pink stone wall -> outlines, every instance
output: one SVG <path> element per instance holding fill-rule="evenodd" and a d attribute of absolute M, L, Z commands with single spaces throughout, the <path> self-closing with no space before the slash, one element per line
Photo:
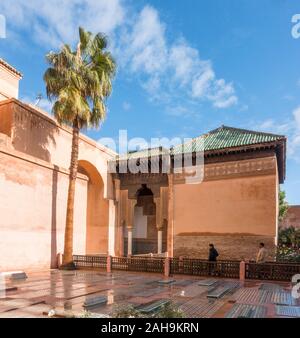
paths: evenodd
<path fill-rule="evenodd" d="M 16 100 L 7 100 L 0 102 L 0 254 L 0 270 L 43 268 L 56 267 L 56 254 L 63 252 L 65 219 L 67 198 L 68 180 L 68 170 L 70 163 L 72 133 L 69 128 L 60 126 L 48 115 Z M 112 177 L 107 172 L 107 161 L 114 155 L 111 151 L 82 135 L 80 136 L 79 153 L 80 164 L 85 164 L 86 173 L 79 173 L 76 187 L 74 225 L 74 254 L 99 253 L 108 253 L 108 231 L 110 224 L 115 218 L 109 219 L 109 199 L 114 198 Z"/>
<path fill-rule="evenodd" d="M 47 268 L 56 266 L 56 256 L 58 252 L 63 252 L 64 230 L 68 182 L 67 174 L 45 167 L 11 155 L 0 152 L 0 271 L 19 269 Z M 86 248 L 86 215 L 87 193 L 87 178 L 82 175 L 77 179 L 75 205 L 74 244 L 74 252 L 84 255 Z"/>
<path fill-rule="evenodd" d="M 238 259 L 245 258 L 252 259 L 262 238 L 266 239 L 272 256 L 276 237 L 277 219 L 277 203 L 278 181 L 277 172 L 272 175 L 252 176 L 210 181 L 205 181 L 200 184 L 175 184 L 174 189 L 174 255 L 189 255 L 196 257 L 207 258 L 208 243 L 217 241 L 219 248 L 223 255 L 220 259 L 229 257 Z"/>
<path fill-rule="evenodd" d="M 11 122 L 12 128 L 11 132 L 12 144 L 15 150 L 22 152 L 66 169 L 69 168 L 71 151 L 72 131 L 69 127 L 59 126 L 52 117 L 36 108 L 23 104 L 17 100 L 7 100 L 0 103 L 0 133 L 4 125 L 4 114 L 6 120 Z M 108 149 L 85 136 L 81 134 L 79 149 L 79 159 L 87 161 L 93 164 L 102 177 L 104 188 L 103 193 L 105 198 L 113 198 L 113 184 L 111 175 L 107 173 L 107 161 L 113 157 L 114 153 Z"/>

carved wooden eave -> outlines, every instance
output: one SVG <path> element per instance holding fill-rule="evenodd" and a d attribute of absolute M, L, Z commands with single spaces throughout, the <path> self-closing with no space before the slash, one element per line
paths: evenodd
<path fill-rule="evenodd" d="M 282 137 L 280 140 L 258 144 L 235 147 L 206 151 L 201 155 L 204 157 L 203 162 L 206 165 L 216 163 L 240 161 L 248 161 L 252 159 L 259 159 L 267 157 L 272 157 L 276 156 L 278 173 L 279 179 L 279 183 L 284 183 L 286 175 L 286 138 Z M 138 158 L 129 160 L 135 162 L 138 166 L 142 160 L 144 164 L 149 170 L 150 173 L 151 163 L 155 162 L 159 169 L 157 173 L 145 174 L 140 173 L 136 174 L 128 173 L 119 173 L 120 164 L 128 167 L 128 160 L 117 161 L 116 162 L 116 172 L 115 177 L 122 180 L 131 181 L 136 181 L 143 180 L 147 182 L 148 179 L 159 181 L 163 160 L 165 161 L 165 154 L 157 156 L 153 156 L 148 158 Z M 185 154 L 185 159 L 192 158 L 191 163 L 195 166 L 197 153 L 193 152 L 194 153 Z M 170 173 L 174 172 L 174 156 L 170 155 Z M 182 166 L 184 166 L 184 161 L 182 158 Z"/>
<path fill-rule="evenodd" d="M 245 146 L 235 147 L 225 149 L 215 150 L 205 152 L 204 156 L 205 160 L 205 164 L 208 163 L 221 162 L 231 160 L 229 156 L 236 156 L 236 160 L 243 159 L 259 158 L 262 157 L 276 155 L 277 161 L 279 179 L 279 183 L 284 183 L 286 176 L 286 144 L 287 140 L 286 137 L 282 137 L 281 139 L 276 141 L 257 144 Z M 221 160 L 217 159 L 221 158 Z"/>
<path fill-rule="evenodd" d="M 197 176 L 195 171 L 191 173 L 186 172 L 178 173 L 174 174 L 174 184 L 195 183 L 200 183 L 203 181 L 208 181 L 229 179 L 253 176 L 272 175 L 276 175 L 276 156 L 271 156 L 273 157 L 256 158 L 245 160 L 241 160 L 221 162 L 210 163 L 200 167 Z"/>
<path fill-rule="evenodd" d="M 167 174 L 163 174 L 145 173 L 138 173 L 136 174 L 128 173 L 126 174 L 118 174 L 121 184 L 121 188 L 123 186 L 122 185 L 139 184 L 147 183 L 152 184 L 160 184 L 163 186 L 167 186 L 168 184 L 168 179 Z"/>

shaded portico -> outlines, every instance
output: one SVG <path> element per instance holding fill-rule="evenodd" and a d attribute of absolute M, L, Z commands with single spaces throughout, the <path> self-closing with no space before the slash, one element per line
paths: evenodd
<path fill-rule="evenodd" d="M 164 174 L 132 174 L 128 173 L 119 175 L 116 183 L 117 189 L 117 214 L 118 212 L 116 250 L 118 255 L 126 256 L 150 254 L 159 255 L 168 253 L 168 176 Z"/>

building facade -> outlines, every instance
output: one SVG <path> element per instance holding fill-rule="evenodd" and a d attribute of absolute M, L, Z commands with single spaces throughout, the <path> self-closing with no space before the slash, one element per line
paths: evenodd
<path fill-rule="evenodd" d="M 279 184 L 284 182 L 286 141 L 284 136 L 255 132 L 223 126 L 193 140 L 189 144 L 168 149 L 160 148 L 120 155 L 83 135 L 80 136 L 79 157 L 79 171 L 76 187 L 74 227 L 74 254 L 146 255 L 150 254 L 207 258 L 208 244 L 214 242 L 222 259 L 253 259 L 259 242 L 265 242 L 271 256 L 277 239 L 278 197 Z M 51 267 L 57 267 L 57 254 L 63 252 L 63 245 L 72 132 L 68 127 L 59 125 L 51 116 L 35 106 L 26 104 L 18 99 L 18 83 L 22 75 L 1 59 L 0 62 L 0 270 Z M 177 171 L 176 160 L 183 154 L 190 159 L 191 168 L 197 167 L 196 158 L 200 152 L 202 157 L 200 182 L 188 182 L 189 173 L 183 162 L 183 172 Z M 154 167 L 158 170 L 142 170 L 135 172 L 122 169 L 130 167 L 131 162 L 137 167 Z M 164 158 L 168 158 L 169 170 L 163 171 Z"/>

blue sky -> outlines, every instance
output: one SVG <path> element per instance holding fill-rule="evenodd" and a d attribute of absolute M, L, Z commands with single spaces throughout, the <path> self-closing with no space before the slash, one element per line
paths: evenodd
<path fill-rule="evenodd" d="M 291 32 L 293 25 L 291 21 L 293 15 L 300 12 L 300 2 L 291 0 L 166 0 L 162 1 L 88 0 L 56 0 L 40 1 L 36 0 L 18 1 L 2 0 L 0 4 L 0 14 L 6 15 L 7 39 L 0 39 L 0 55 L 24 74 L 20 90 L 20 98 L 33 103 L 38 93 L 44 94 L 43 72 L 46 68 L 44 55 L 50 50 L 58 49 L 62 41 L 75 45 L 79 24 L 94 32 L 101 31 L 108 35 L 111 49 L 118 63 L 118 72 L 114 82 L 113 93 L 108 102 L 109 111 L 105 122 L 100 130 L 87 132 L 89 136 L 97 140 L 103 137 L 117 138 L 119 129 L 128 129 L 128 137 L 170 137 L 194 137 L 224 124 L 232 126 L 288 135 L 287 179 L 284 187 L 290 204 L 300 204 L 300 39 L 293 38 Z M 49 103 L 43 99 L 40 104 L 42 108 L 49 109 Z"/>

